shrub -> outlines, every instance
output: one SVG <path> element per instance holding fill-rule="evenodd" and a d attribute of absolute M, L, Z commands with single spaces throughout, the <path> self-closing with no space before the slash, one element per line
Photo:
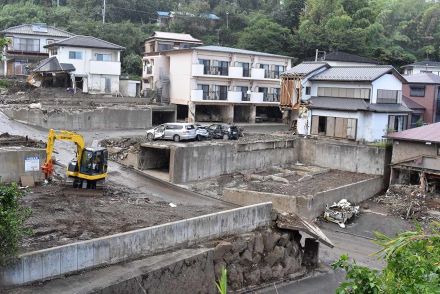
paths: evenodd
<path fill-rule="evenodd" d="M 17 254 L 19 244 L 23 237 L 31 234 L 30 230 L 24 227 L 24 222 L 30 215 L 30 209 L 23 207 L 18 200 L 23 196 L 23 193 L 16 184 L 4 185 L 0 184 L 0 265 L 3 265 L 14 258 Z"/>

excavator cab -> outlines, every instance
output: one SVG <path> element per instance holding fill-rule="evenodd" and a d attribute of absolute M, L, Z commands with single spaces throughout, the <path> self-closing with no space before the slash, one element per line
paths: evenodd
<path fill-rule="evenodd" d="M 107 173 L 108 159 L 108 152 L 106 148 L 97 147 L 95 148 L 88 147 L 88 148 L 83 149 L 81 156 L 80 163 L 75 159 L 70 162 L 67 171 L 67 175 L 74 178 L 74 187 L 83 188 L 96 188 L 96 182 L 105 179 Z M 82 186 L 87 185 L 87 187 Z"/>

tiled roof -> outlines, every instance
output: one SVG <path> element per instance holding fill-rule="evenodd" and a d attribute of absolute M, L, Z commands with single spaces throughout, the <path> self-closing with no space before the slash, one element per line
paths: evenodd
<path fill-rule="evenodd" d="M 299 64 L 284 72 L 282 75 L 286 75 L 293 74 L 305 76 L 321 68 L 330 66 L 327 63 L 323 62 L 303 62 Z"/>
<path fill-rule="evenodd" d="M 405 103 L 407 107 L 413 110 L 421 110 L 419 109 L 425 110 L 425 107 L 421 105 L 416 102 L 405 96 L 402 96 L 402 99 L 404 103 Z"/>
<path fill-rule="evenodd" d="M 55 46 L 66 46 L 77 47 L 96 48 L 107 49 L 120 50 L 124 50 L 125 48 L 123 47 L 107 41 L 90 36 L 77 35 L 45 46 L 43 47 L 47 48 Z"/>
<path fill-rule="evenodd" d="M 24 24 L 16 26 L 7 28 L 1 31 L 2 34 L 17 34 L 36 35 L 45 36 L 60 37 L 67 38 L 75 35 L 73 34 L 65 31 L 54 27 L 52 26 L 42 26 L 40 27 L 44 29 L 37 29 L 39 24 Z"/>
<path fill-rule="evenodd" d="M 310 109 L 329 109 L 334 110 L 357 111 L 366 111 L 379 112 L 392 113 L 411 112 L 411 110 L 403 105 L 399 104 L 373 104 L 365 102 L 366 101 L 362 99 L 352 98 L 330 97 L 323 97 L 311 97 L 309 101 L 310 101 Z"/>
<path fill-rule="evenodd" d="M 423 126 L 389 134 L 386 136 L 387 138 L 403 140 L 414 141 L 429 142 L 433 142 L 440 143 L 440 122 L 436 123 Z"/>
<path fill-rule="evenodd" d="M 405 75 L 403 76 L 408 83 L 413 83 L 432 84 L 440 84 L 440 76 L 437 75 L 432 73 L 417 73 L 419 74 L 409 75 Z"/>
<path fill-rule="evenodd" d="M 385 74 L 393 72 L 397 75 L 399 75 L 392 66 L 387 65 L 383 66 L 348 66 L 332 67 L 312 77 L 311 80 L 320 81 L 369 81 L 373 81 L 378 78 Z"/>
<path fill-rule="evenodd" d="M 423 61 L 418 61 L 411 64 L 406 65 L 402 66 L 402 68 L 406 67 L 419 66 L 438 67 L 440 67 L 440 62 L 428 60 L 421 60 Z"/>
<path fill-rule="evenodd" d="M 155 31 L 149 38 L 169 39 L 170 40 L 179 40 L 189 42 L 193 42 L 202 43 L 202 41 L 193 37 L 189 34 L 179 33 L 167 32 Z"/>
<path fill-rule="evenodd" d="M 227 47 L 219 46 L 209 45 L 207 46 L 201 46 L 195 47 L 192 49 L 207 51 L 222 52 L 229 53 L 233 53 L 251 55 L 265 56 L 272 57 L 276 57 L 291 58 L 291 57 L 273 54 L 268 53 L 249 50 Z"/>

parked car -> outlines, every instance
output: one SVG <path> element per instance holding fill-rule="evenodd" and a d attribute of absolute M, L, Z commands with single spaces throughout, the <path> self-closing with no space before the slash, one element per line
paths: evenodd
<path fill-rule="evenodd" d="M 183 140 L 192 140 L 196 138 L 197 134 L 195 125 L 190 123 L 166 123 L 146 131 L 147 135 L 147 139 L 152 141 L 158 139 L 173 140 L 176 142 Z"/>
<path fill-rule="evenodd" d="M 211 139 L 211 136 L 206 127 L 199 124 L 196 124 L 196 138 L 199 142 L 200 141 L 208 139 Z"/>
<path fill-rule="evenodd" d="M 212 138 L 219 139 L 225 139 L 223 140 L 232 139 L 237 140 L 241 135 L 242 137 L 241 131 L 238 127 L 234 125 L 224 124 L 213 124 L 208 127 L 208 130 Z"/>

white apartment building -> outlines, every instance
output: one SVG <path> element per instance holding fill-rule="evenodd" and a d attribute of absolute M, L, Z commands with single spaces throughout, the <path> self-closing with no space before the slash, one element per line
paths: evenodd
<path fill-rule="evenodd" d="M 438 75 L 440 75 L 440 62 L 428 60 L 424 60 L 422 61 L 418 61 L 414 63 L 402 66 L 403 72 L 404 70 L 404 75 L 413 75 L 421 73 L 432 73 Z"/>
<path fill-rule="evenodd" d="M 217 46 L 199 46 L 191 48 L 170 50 L 161 52 L 161 56 L 166 56 L 160 73 L 167 76 L 169 80 L 168 90 L 170 103 L 178 105 L 178 118 L 190 121 L 204 121 L 235 122 L 282 121 L 282 114 L 279 108 L 280 82 L 280 74 L 291 67 L 291 57 L 246 50 Z M 155 72 L 155 63 L 150 70 L 153 76 Z"/>
<path fill-rule="evenodd" d="M 119 79 L 121 72 L 120 54 L 124 47 L 94 37 L 77 35 L 45 46 L 49 51 L 49 58 L 41 62 L 33 71 L 42 74 L 68 74 L 72 80 L 72 86 L 81 90 L 86 93 L 102 93 L 115 94 L 119 92 Z"/>
<path fill-rule="evenodd" d="M 283 75 L 299 75 L 303 76 L 301 83 L 302 87 L 302 100 L 307 109 L 307 113 L 298 119 L 298 130 L 299 134 L 318 135 L 369 142 L 379 140 L 389 132 L 405 130 L 408 126 L 408 118 L 411 110 L 402 103 L 402 85 L 405 81 L 401 75 L 391 66 L 340 66 L 334 67 L 322 62 L 304 62 L 289 70 Z"/>

